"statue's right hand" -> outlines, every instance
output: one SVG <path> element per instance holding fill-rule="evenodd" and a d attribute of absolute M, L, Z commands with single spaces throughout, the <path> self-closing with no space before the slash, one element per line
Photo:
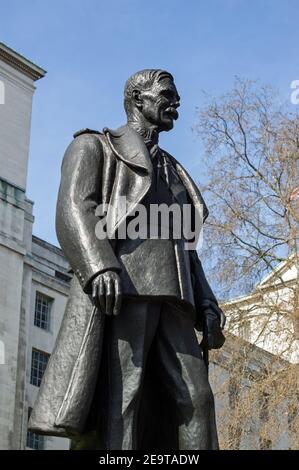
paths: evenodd
<path fill-rule="evenodd" d="M 116 272 L 112 271 L 107 271 L 103 273 L 98 275 L 92 282 L 92 298 L 94 305 L 98 307 L 102 312 L 108 315 L 118 315 L 120 311 L 122 298 L 121 285 L 120 277 Z"/>

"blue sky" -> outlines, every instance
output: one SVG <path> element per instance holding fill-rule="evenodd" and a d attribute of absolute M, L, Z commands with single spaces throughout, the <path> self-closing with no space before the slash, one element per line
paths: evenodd
<path fill-rule="evenodd" d="M 54 219 L 62 156 L 75 131 L 84 127 L 100 129 L 106 126 L 115 128 L 125 122 L 122 100 L 124 82 L 133 72 L 145 68 L 161 68 L 169 70 L 175 77 L 181 99 L 180 117 L 173 132 L 161 136 L 161 144 L 186 166 L 195 180 L 201 182 L 203 151 L 200 140 L 190 130 L 196 121 L 195 108 L 204 105 L 204 91 L 215 97 L 231 88 L 236 75 L 260 80 L 279 89 L 282 99 L 289 100 L 291 80 L 299 79 L 299 4 L 298 0 L 141 0 L 116 0 L 109 2 L 102 0 L 12 0 L 0 2 L 0 40 L 47 70 L 47 76 L 38 82 L 34 99 L 27 194 L 35 202 L 34 211 L 35 217 L 34 234 L 56 244 Z"/>

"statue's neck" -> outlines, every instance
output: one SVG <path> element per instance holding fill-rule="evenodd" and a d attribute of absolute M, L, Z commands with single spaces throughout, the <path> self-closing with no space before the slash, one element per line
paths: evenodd
<path fill-rule="evenodd" d="M 141 122 L 137 121 L 128 121 L 128 126 L 136 131 L 143 139 L 145 143 L 148 147 L 158 144 L 159 136 L 159 134 L 156 127 L 154 126 L 144 126 Z"/>

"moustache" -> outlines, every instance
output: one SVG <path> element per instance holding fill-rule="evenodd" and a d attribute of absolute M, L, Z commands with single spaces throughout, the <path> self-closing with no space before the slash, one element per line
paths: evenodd
<path fill-rule="evenodd" d="M 167 107 L 164 111 L 164 113 L 168 114 L 171 117 L 176 120 L 178 119 L 179 115 L 179 114 L 175 107 L 171 106 L 169 107 Z"/>

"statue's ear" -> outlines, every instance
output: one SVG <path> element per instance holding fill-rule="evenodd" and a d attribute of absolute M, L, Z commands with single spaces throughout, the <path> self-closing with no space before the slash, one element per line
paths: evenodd
<path fill-rule="evenodd" d="M 132 96 L 134 103 L 137 108 L 141 108 L 142 106 L 142 99 L 140 90 L 136 89 L 135 88 L 132 92 Z"/>

